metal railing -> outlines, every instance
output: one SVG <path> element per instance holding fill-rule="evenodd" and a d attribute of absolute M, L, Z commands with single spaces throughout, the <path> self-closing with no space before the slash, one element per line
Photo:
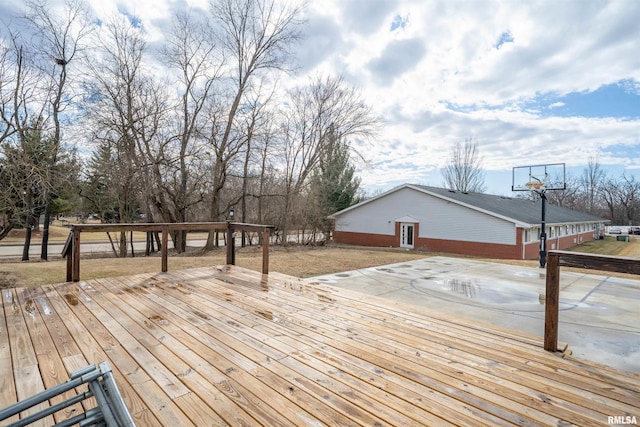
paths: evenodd
<path fill-rule="evenodd" d="M 168 245 L 169 233 L 178 231 L 195 232 L 208 232 L 216 230 L 222 230 L 226 232 L 226 264 L 235 265 L 235 232 L 240 231 L 255 232 L 262 233 L 262 274 L 268 274 L 269 268 L 269 243 L 271 232 L 275 226 L 239 223 L 227 221 L 223 222 L 165 223 L 133 223 L 111 224 L 73 224 L 61 255 L 67 259 L 66 281 L 71 282 L 78 282 L 80 278 L 80 261 L 81 233 L 86 232 L 154 232 L 162 233 L 161 248 L 161 272 L 168 272 Z"/>
<path fill-rule="evenodd" d="M 560 266 L 588 269 L 635 274 L 640 274 L 640 259 L 625 257 L 620 257 L 564 251 L 550 251 L 547 256 L 546 271 L 545 319 L 544 350 L 555 352 L 557 348 L 558 338 L 559 307 L 560 289 Z"/>
<path fill-rule="evenodd" d="M 91 365 L 72 373 L 68 381 L 41 392 L 0 410 L 0 421 L 6 420 L 40 404 L 47 404 L 52 398 L 61 396 L 68 392 L 79 389 L 84 385 L 88 385 L 86 391 L 81 391 L 76 395 L 60 402 L 47 407 L 10 424 L 9 427 L 20 427 L 29 425 L 55 414 L 92 397 L 96 399 L 98 406 L 58 423 L 53 427 L 69 427 L 74 425 L 87 426 L 128 427 L 135 427 L 134 421 L 114 380 L 111 368 L 107 362 L 103 362 L 98 365 Z"/>

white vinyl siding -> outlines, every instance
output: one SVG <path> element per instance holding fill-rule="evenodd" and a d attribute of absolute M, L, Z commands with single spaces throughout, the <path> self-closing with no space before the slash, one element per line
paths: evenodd
<path fill-rule="evenodd" d="M 514 223 L 440 199 L 425 195 L 419 200 L 424 203 L 416 203 L 415 208 L 419 211 L 412 215 L 420 218 L 420 237 L 448 240 L 508 244 L 512 245 L 516 243 L 516 228 Z"/>
<path fill-rule="evenodd" d="M 336 231 L 342 231 L 391 235 L 395 235 L 395 224 L 398 219 L 409 216 L 417 219 L 419 226 L 419 238 L 428 238 L 448 240 L 506 244 L 514 245 L 516 241 L 516 228 L 514 223 L 491 216 L 486 213 L 476 211 L 409 188 L 404 188 L 342 214 L 336 218 Z"/>
<path fill-rule="evenodd" d="M 357 208 L 346 212 L 337 217 L 335 227 L 336 231 L 342 231 L 389 235 L 395 235 L 395 219 L 407 214 L 404 205 L 408 203 L 405 193 L 408 191 L 416 195 L 415 191 L 409 189 L 405 189 L 400 191 L 388 194 L 384 197 L 374 200 Z"/>

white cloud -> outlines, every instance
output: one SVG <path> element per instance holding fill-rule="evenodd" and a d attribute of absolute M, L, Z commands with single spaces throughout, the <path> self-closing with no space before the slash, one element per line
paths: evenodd
<path fill-rule="evenodd" d="M 384 8 L 384 20 L 375 20 L 378 30 L 365 37 L 343 25 L 336 28 L 347 43 L 327 55 L 326 64 L 336 57 L 344 58 L 353 81 L 359 82 L 364 95 L 385 119 L 384 129 L 371 156 L 376 171 L 363 172 L 363 183 L 378 186 L 386 179 L 397 184 L 397 180 L 420 181 L 420 176 L 430 176 L 446 163 L 448 152 L 455 143 L 471 137 L 477 141 L 487 170 L 509 170 L 512 166 L 537 162 L 565 162 L 569 165 L 584 165 L 592 154 L 617 144 L 640 144 L 640 106 L 631 121 L 612 118 L 548 117 L 565 104 L 553 98 L 575 92 L 591 92 L 602 86 L 622 81 L 633 91 L 640 81 L 640 57 L 637 53 L 637 41 L 640 37 L 640 2 L 629 0 L 586 2 L 580 0 L 528 2 L 496 1 L 463 2 L 454 0 L 421 2 L 417 1 L 397 1 L 392 8 Z M 343 8 L 335 18 L 338 23 L 354 22 L 356 16 L 345 16 L 351 8 Z M 548 106 L 542 107 L 529 103 L 542 94 L 550 94 Z M 602 156 L 600 162 L 626 164 L 628 159 Z M 406 17 L 403 27 L 393 24 L 398 17 Z"/>

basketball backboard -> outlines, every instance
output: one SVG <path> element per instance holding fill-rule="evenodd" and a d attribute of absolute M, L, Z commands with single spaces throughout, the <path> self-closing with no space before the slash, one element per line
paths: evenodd
<path fill-rule="evenodd" d="M 562 190 L 566 189 L 566 171 L 564 162 L 563 163 L 549 164 L 533 165 L 513 167 L 512 174 L 512 191 L 534 191 L 557 190 Z"/>

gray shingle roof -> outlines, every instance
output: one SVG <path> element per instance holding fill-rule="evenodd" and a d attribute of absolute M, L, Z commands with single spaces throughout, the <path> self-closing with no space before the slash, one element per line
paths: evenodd
<path fill-rule="evenodd" d="M 481 193 L 466 193 L 458 191 L 453 191 L 443 188 L 418 185 L 409 186 L 467 205 L 527 224 L 537 224 L 541 222 L 541 199 L 536 201 Z M 582 223 L 589 222 L 608 222 L 608 220 L 592 215 L 546 203 L 546 224 Z"/>

